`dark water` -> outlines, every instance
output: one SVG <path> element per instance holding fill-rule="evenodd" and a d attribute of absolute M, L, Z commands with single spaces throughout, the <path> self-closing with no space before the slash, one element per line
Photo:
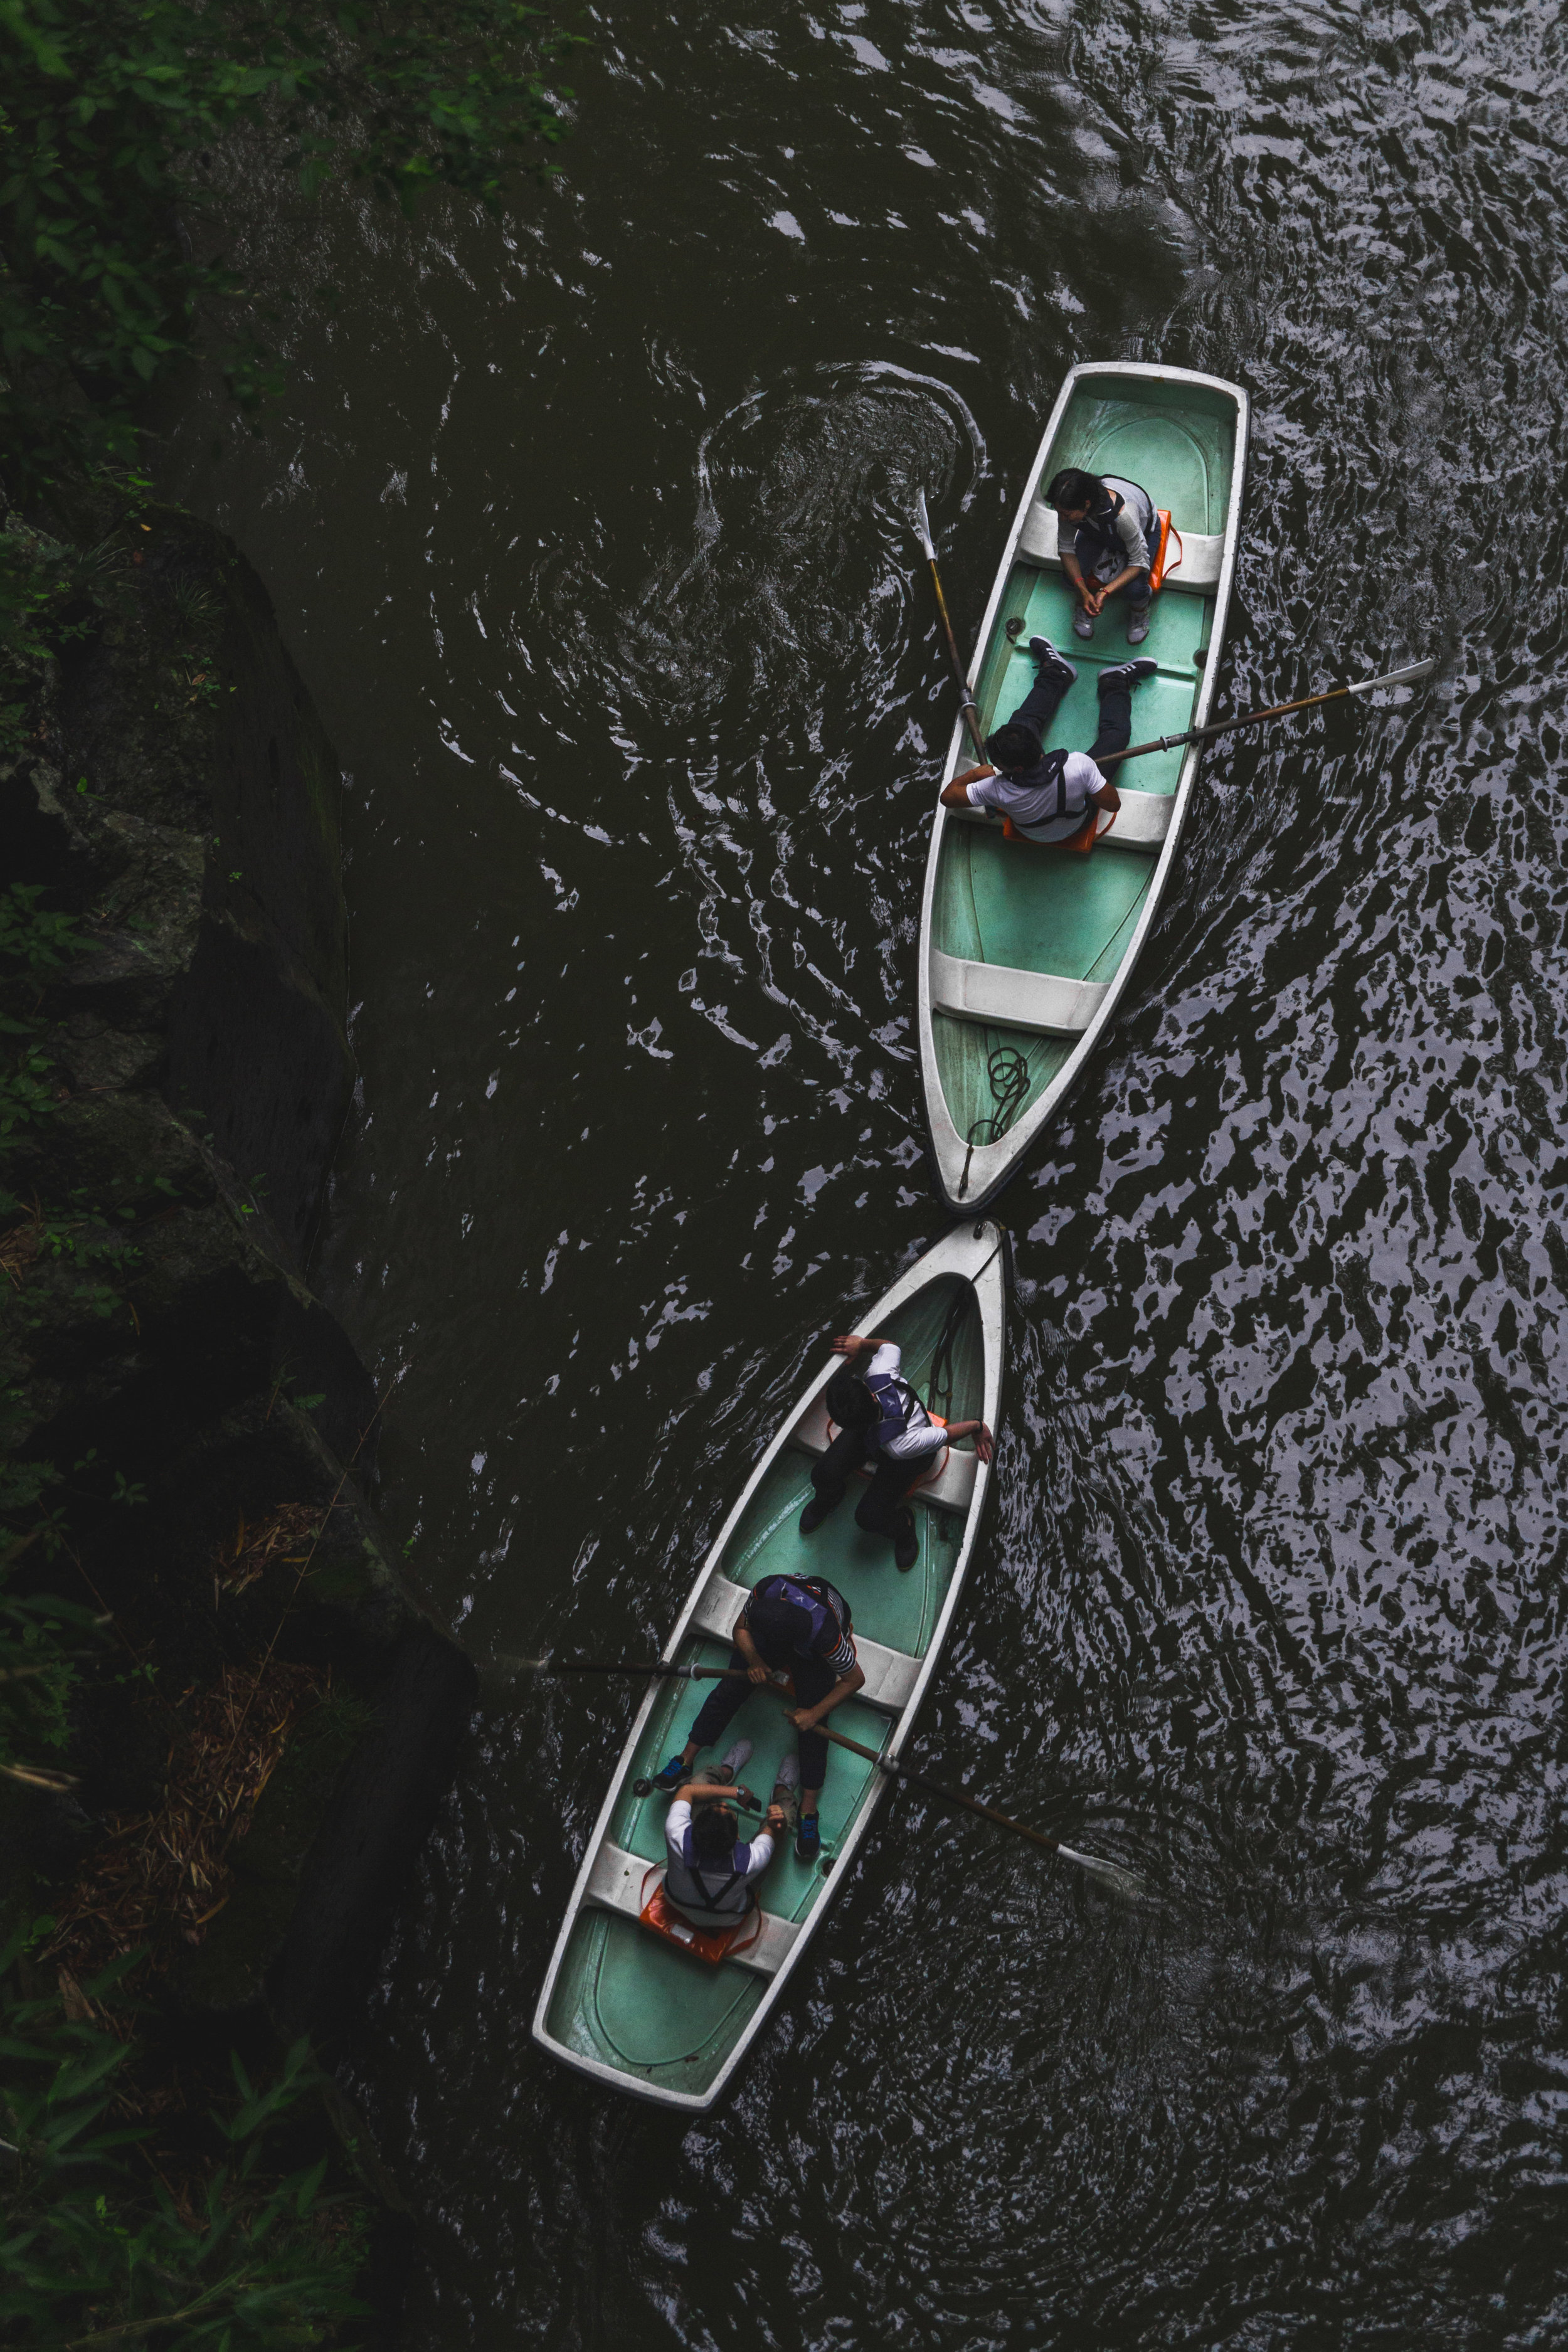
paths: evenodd
<path fill-rule="evenodd" d="M 820 1339 L 941 1230 L 920 1169 L 913 958 L 926 816 L 952 708 L 904 509 L 927 483 L 968 636 L 1049 399 L 1077 357 L 1155 357 L 1240 379 L 1257 416 L 1226 695 L 1273 699 L 1433 649 L 1443 674 L 1413 702 L 1310 723 L 1211 760 L 1166 913 L 1115 1036 L 1049 1150 L 1006 1198 L 1021 1272 L 996 1508 L 917 1752 L 1036 1822 L 1142 1863 L 1165 1890 L 1154 1916 L 1118 1918 L 1026 1849 L 896 1799 L 733 2100 L 695 2126 L 593 2092 L 534 2053 L 528 2021 L 631 1694 L 498 1683 L 387 1964 L 361 2068 L 365 2102 L 421 2212 L 409 2347 L 1528 2347 L 1568 2340 L 1563 1783 L 1564 887 L 1562 792 L 1568 136 L 1563 19 L 1552 7 L 929 5 L 598 10 L 567 180 L 491 225 L 339 216 L 327 239 L 342 300 L 296 331 L 293 387 L 266 441 L 206 454 L 216 411 L 186 421 L 174 473 L 254 553 L 349 767 L 359 1104 L 335 1183 L 319 1275 L 381 1373 L 405 1367 L 383 1457 L 383 1498 L 422 1582 L 478 1655 L 643 1646 L 672 1619 L 705 1545 Z"/>

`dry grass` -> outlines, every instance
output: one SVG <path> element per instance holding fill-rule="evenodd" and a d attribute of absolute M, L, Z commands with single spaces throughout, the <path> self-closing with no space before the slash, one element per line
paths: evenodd
<path fill-rule="evenodd" d="M 164 1968 L 179 1944 L 199 1945 L 207 1925 L 223 1907 L 234 1885 L 230 1851 L 245 1833 L 299 1716 L 324 1696 L 331 1678 L 313 1668 L 268 1658 L 260 1666 L 226 1667 L 216 1685 L 187 1689 L 169 1712 L 170 1741 L 163 1802 L 152 1813 L 106 1817 L 107 1840 L 92 1853 L 61 1910 L 46 1954 L 76 1977 L 88 1977 L 124 1952 L 144 1944 L 150 1948 L 149 1966 Z"/>
<path fill-rule="evenodd" d="M 328 1514 L 321 1505 L 298 1503 L 280 1506 L 252 1528 L 241 1517 L 232 1541 L 219 1547 L 213 1559 L 215 1606 L 241 1593 L 276 1562 L 303 1567 L 321 1530 Z"/>
<path fill-rule="evenodd" d="M 0 1237 L 0 1268 L 16 1287 L 20 1288 L 19 1274 L 38 1255 L 43 1241 L 43 1218 L 36 1202 L 34 1214 L 28 1221 L 14 1226 Z"/>

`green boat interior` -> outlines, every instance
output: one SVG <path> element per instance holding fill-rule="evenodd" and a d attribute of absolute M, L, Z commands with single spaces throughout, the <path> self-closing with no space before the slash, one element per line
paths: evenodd
<path fill-rule="evenodd" d="M 1169 813 L 1139 799 L 1089 855 L 1006 842 L 999 828 L 961 822 L 946 825 L 933 910 L 932 1032 L 941 1083 L 954 1128 L 964 1138 L 997 1109 L 989 1067 L 997 1047 L 1012 1047 L 1027 1064 L 1027 1089 L 1013 1114 L 1020 1118 L 1064 1067 L 1127 950 L 1151 885 Z M 1064 465 L 1139 482 L 1183 535 L 1184 561 L 1154 599 L 1148 639 L 1135 650 L 1160 666 L 1133 696 L 1133 740 L 1179 733 L 1191 726 L 1214 613 L 1219 543 L 1226 527 L 1237 422 L 1234 402 L 1202 385 L 1095 375 L 1071 399 L 1040 474 L 1041 487 Z M 1066 651 L 1079 671 L 1047 738 L 1047 745 L 1087 750 L 1098 732 L 1097 681 L 1103 668 L 1129 658 L 1121 599 L 1111 600 L 1087 644 L 1071 635 L 1075 599 L 1055 556 L 1054 518 L 1035 502 L 982 659 L 975 694 L 986 732 L 1010 714 L 1035 683 L 1028 638 L 1040 634 Z M 1176 748 L 1118 768 L 1118 790 L 1169 802 L 1176 792 L 1184 753 Z"/>
<path fill-rule="evenodd" d="M 547 2021 L 551 2035 L 574 2052 L 677 2092 L 698 2095 L 709 2087 L 763 2000 L 802 1924 L 828 1894 L 831 1863 L 873 1793 L 875 1768 L 850 1753 L 833 1748 L 821 1802 L 823 1864 L 803 1866 L 787 1842 L 762 1881 L 764 1932 L 746 1959 L 710 1965 L 638 1925 L 637 1915 L 657 1883 L 668 1800 L 658 1792 L 639 1799 L 632 1787 L 680 1748 L 708 1685 L 663 1685 L 623 1780 L 608 1833 L 558 1978 Z M 823 1440 L 820 1408 L 813 1408 L 760 1478 L 704 1589 L 695 1632 L 680 1646 L 679 1663 L 724 1666 L 740 1592 L 771 1573 L 825 1575 L 847 1599 L 868 1689 L 834 1711 L 832 1727 L 874 1749 L 883 1749 L 932 1639 L 961 1556 L 973 1481 L 973 1446 L 952 1448 L 947 1470 L 916 1503 L 921 1557 L 910 1573 L 896 1570 L 890 1546 L 855 1527 L 856 1481 L 833 1516 L 808 1539 L 797 1524 L 811 1492 L 812 1456 Z M 950 1421 L 978 1417 L 984 1403 L 984 1342 L 976 1296 L 971 1283 L 947 1276 L 930 1284 L 888 1319 L 888 1332 L 903 1349 L 903 1372 L 932 1410 Z M 755 1752 L 740 1777 L 764 1802 L 795 1738 L 782 1698 L 763 1688 L 749 1696 L 724 1739 L 750 1738 Z"/>

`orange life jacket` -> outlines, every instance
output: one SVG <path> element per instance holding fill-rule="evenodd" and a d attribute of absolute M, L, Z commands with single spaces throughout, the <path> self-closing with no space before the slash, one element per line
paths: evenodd
<path fill-rule="evenodd" d="M 761 1936 L 763 1926 L 762 1909 L 754 1898 L 749 1909 L 729 1928 L 702 1927 L 686 1918 L 666 1895 L 661 1868 L 655 1864 L 642 1883 L 645 1898 L 638 1916 L 641 1925 L 712 1967 L 750 1948 Z M 657 1876 L 658 1883 L 648 1892 L 649 1881 Z"/>
<path fill-rule="evenodd" d="M 1174 530 L 1170 510 L 1157 509 L 1158 532 L 1157 545 L 1150 572 L 1151 593 L 1158 592 L 1167 572 L 1179 568 L 1184 553 L 1184 548 L 1180 532 Z M 1167 554 L 1170 540 L 1174 537 L 1179 551 L 1173 562 L 1167 563 Z"/>
<path fill-rule="evenodd" d="M 1004 817 L 1004 839 L 1036 850 L 1049 851 L 1069 851 L 1086 854 L 1092 849 L 1095 840 L 1110 831 L 1115 821 L 1115 813 L 1110 813 L 1110 823 L 1100 827 L 1100 819 L 1105 813 L 1100 804 L 1091 800 L 1089 804 L 1085 824 L 1077 834 L 1054 842 L 1039 842 L 1016 828 L 1010 818 Z"/>

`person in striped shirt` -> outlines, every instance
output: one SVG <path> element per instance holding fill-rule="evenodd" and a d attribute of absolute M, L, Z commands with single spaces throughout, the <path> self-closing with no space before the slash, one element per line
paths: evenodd
<path fill-rule="evenodd" d="M 775 1575 L 761 1578 L 737 1619 L 730 1665 L 735 1678 L 716 1682 L 694 1722 L 684 1750 L 670 1758 L 654 1784 L 672 1791 L 685 1782 L 699 1750 L 716 1742 L 755 1686 L 782 1672 L 793 1681 L 796 1703 L 788 1718 L 796 1729 L 800 1792 L 795 1843 L 796 1858 L 810 1864 L 817 1859 L 821 1847 L 818 1804 L 826 1772 L 828 1743 L 816 1727 L 838 1706 L 864 1685 L 865 1675 L 855 1656 L 850 1608 L 842 1595 L 824 1578 Z"/>

